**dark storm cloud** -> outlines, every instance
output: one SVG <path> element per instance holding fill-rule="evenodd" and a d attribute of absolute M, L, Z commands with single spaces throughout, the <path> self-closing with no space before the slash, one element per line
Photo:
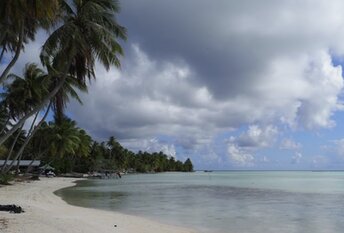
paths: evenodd
<path fill-rule="evenodd" d="M 247 77 L 260 67 L 258 63 L 258 58 L 253 51 L 242 51 L 242 39 L 234 36 L 223 37 L 224 28 L 218 29 L 219 24 L 226 25 L 226 21 L 231 19 L 226 15 L 230 15 L 230 11 L 225 13 L 224 11 L 230 10 L 231 5 L 223 1 L 218 2 L 204 1 L 185 1 L 177 3 L 173 1 L 130 1 L 122 1 L 122 11 L 121 20 L 125 23 L 129 30 L 129 36 L 131 41 L 139 43 L 146 53 L 154 59 L 158 60 L 182 60 L 192 67 L 195 72 L 195 81 L 208 86 L 216 96 L 229 95 L 235 95 L 237 90 L 241 89 L 242 86 L 247 84 L 244 77 Z"/>
<path fill-rule="evenodd" d="M 252 1 L 246 0 L 242 1 L 222 0 L 211 1 L 205 0 L 186 0 L 182 1 L 168 0 L 161 1 L 155 0 L 138 1 L 134 0 L 122 1 L 122 11 L 120 19 L 128 27 L 130 40 L 136 43 L 154 60 L 184 60 L 194 72 L 194 82 L 201 85 L 206 85 L 216 98 L 232 97 L 250 91 L 250 87 L 260 80 L 256 76 L 264 72 L 269 62 L 280 55 L 295 55 L 302 50 L 306 52 L 323 43 L 323 39 L 332 34 L 325 35 L 309 26 L 311 17 L 316 16 L 317 11 L 312 11 L 313 4 L 308 1 L 298 2 L 265 0 L 261 1 Z M 323 1 L 316 1 L 319 6 L 323 5 Z M 332 7 L 327 5 L 324 10 Z M 311 44 L 306 42 L 312 40 Z"/>

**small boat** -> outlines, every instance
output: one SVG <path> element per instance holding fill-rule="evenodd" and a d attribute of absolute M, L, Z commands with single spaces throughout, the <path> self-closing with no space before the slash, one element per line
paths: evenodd
<path fill-rule="evenodd" d="M 204 170 L 204 172 L 214 172 L 211 170 Z"/>

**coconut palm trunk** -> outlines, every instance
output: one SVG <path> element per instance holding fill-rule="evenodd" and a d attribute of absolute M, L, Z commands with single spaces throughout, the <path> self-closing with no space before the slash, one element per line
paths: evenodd
<path fill-rule="evenodd" d="M 18 165 L 20 161 L 19 157 L 20 159 L 22 155 L 26 146 L 27 146 L 32 137 L 37 131 L 40 127 L 41 125 L 45 120 L 49 112 L 51 105 L 51 103 L 50 103 L 46 111 L 44 116 L 43 117 L 37 125 L 32 131 L 30 135 L 29 134 L 21 147 L 17 153 L 17 154 L 13 160 L 12 161 L 10 165 L 6 168 L 4 169 L 5 173 L 11 170 L 11 169 L 14 165 L 15 161 L 18 160 Z"/>
<path fill-rule="evenodd" d="M 54 91 L 51 91 L 39 105 L 35 107 L 27 114 L 16 123 L 10 130 L 0 137 L 0 146 L 23 124 L 24 124 L 26 120 L 38 112 L 55 96 L 62 87 L 66 79 L 66 75 L 64 75 L 59 81 L 53 90 Z"/>
<path fill-rule="evenodd" d="M 8 160 L 11 158 L 14 148 L 21 133 L 22 129 L 24 125 L 25 124 L 23 124 L 18 131 L 18 133 L 15 138 L 12 144 L 9 152 L 2 167 L 1 171 L 2 173 L 4 172 L 7 165 Z"/>
<path fill-rule="evenodd" d="M 21 51 L 21 47 L 23 43 L 24 37 L 24 26 L 22 23 L 21 30 L 18 41 L 16 47 L 15 54 L 8 65 L 7 66 L 3 72 L 0 77 L 0 84 L 4 82 L 8 74 L 13 66 L 14 66 L 18 59 Z"/>
<path fill-rule="evenodd" d="M 10 120 L 11 116 L 9 115 L 6 120 L 3 127 L 2 128 L 0 132 L 0 135 L 5 132 L 5 131 Z"/>
<path fill-rule="evenodd" d="M 39 112 L 37 112 L 32 122 L 29 130 L 27 136 L 31 135 L 32 131 L 34 127 L 34 125 L 36 121 L 39 114 Z M 21 155 L 18 160 L 17 165 L 17 170 L 16 168 L 17 172 L 19 170 L 20 162 L 20 161 L 22 157 L 22 155 Z"/>
<path fill-rule="evenodd" d="M 25 172 L 25 174 L 27 174 L 31 171 L 32 167 L 32 163 L 33 164 L 35 160 L 40 159 L 44 154 L 48 152 L 48 149 L 47 149 L 43 151 L 38 154 L 38 155 L 33 157 L 29 165 L 28 166 L 28 167 Z"/>

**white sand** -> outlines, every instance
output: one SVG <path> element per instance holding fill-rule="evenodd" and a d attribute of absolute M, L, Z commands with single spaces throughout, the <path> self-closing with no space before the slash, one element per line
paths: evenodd
<path fill-rule="evenodd" d="M 0 187 L 0 204 L 14 204 L 19 205 L 24 208 L 25 213 L 19 214 L 12 214 L 0 211 L 0 233 L 40 233 L 44 232 L 51 233 L 147 233 L 190 233 L 195 231 L 178 227 L 163 224 L 137 217 L 114 212 L 78 207 L 69 205 L 60 198 L 52 193 L 61 188 L 71 186 L 76 179 L 60 178 L 43 178 L 42 180 L 29 183 L 18 183 L 14 185 Z"/>

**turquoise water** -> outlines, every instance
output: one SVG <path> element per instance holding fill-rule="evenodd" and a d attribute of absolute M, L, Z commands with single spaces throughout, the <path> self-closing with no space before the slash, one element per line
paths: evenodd
<path fill-rule="evenodd" d="M 60 190 L 56 193 L 70 204 L 116 211 L 136 215 L 171 224 L 189 227 L 203 233 L 312 233 L 336 233 L 343 232 L 344 226 L 344 172 L 214 172 L 210 173 L 197 172 L 193 173 L 175 173 L 127 175 L 121 179 L 111 180 L 91 180 L 80 182 L 76 187 Z"/>

